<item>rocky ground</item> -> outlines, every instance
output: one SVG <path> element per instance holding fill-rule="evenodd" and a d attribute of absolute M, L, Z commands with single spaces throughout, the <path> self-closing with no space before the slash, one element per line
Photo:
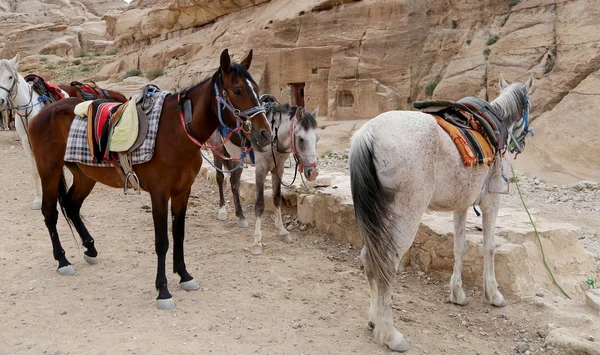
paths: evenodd
<path fill-rule="evenodd" d="M 592 253 L 600 265 L 600 183 L 593 181 L 583 181 L 573 184 L 567 184 L 559 185 L 547 182 L 537 177 L 516 172 L 519 185 L 526 205 L 531 209 L 535 209 L 538 214 L 547 219 L 568 222 L 580 228 L 580 239 L 585 248 Z M 319 161 L 319 166 L 327 170 L 348 172 L 348 166 L 349 148 L 339 152 L 330 152 L 323 155 Z M 507 204 L 512 207 L 523 209 L 522 203 L 510 172 L 506 173 L 511 182 L 509 194 L 503 199 L 503 205 Z"/>

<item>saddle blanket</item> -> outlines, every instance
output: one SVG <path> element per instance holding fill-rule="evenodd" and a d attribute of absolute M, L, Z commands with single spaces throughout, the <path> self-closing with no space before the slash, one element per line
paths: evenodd
<path fill-rule="evenodd" d="M 55 102 L 70 96 L 67 93 L 61 89 L 56 85 L 44 80 L 43 78 L 34 74 L 30 74 L 24 77 L 25 81 L 29 83 L 38 95 L 42 95 L 46 97 L 48 102 Z"/>
<path fill-rule="evenodd" d="M 494 159 L 494 153 L 488 141 L 478 132 L 474 130 L 455 126 L 440 116 L 433 115 L 437 122 L 450 136 L 459 151 L 464 162 L 467 167 L 480 164 L 484 164 L 491 165 Z"/>
<path fill-rule="evenodd" d="M 68 162 L 74 162 L 92 166 L 105 167 L 110 167 L 113 165 L 103 159 L 98 159 L 98 157 L 104 158 L 107 152 L 114 148 L 108 140 L 108 135 L 105 135 L 107 127 L 111 127 L 109 117 L 119 119 L 119 113 L 113 110 L 127 110 L 127 107 L 118 103 L 110 103 L 105 100 L 96 100 L 100 102 L 97 105 L 93 104 L 94 101 L 85 102 L 79 105 L 87 104 L 89 118 L 79 115 L 85 111 L 84 106 L 76 106 L 76 115 L 72 123 L 70 128 L 64 160 Z M 165 91 L 160 91 L 155 94 L 155 100 L 154 105 L 148 116 L 148 132 L 141 146 L 131 153 L 131 162 L 133 165 L 144 163 L 152 159 L 157 135 L 160 118 L 164 101 L 169 92 Z M 101 106 L 105 104 L 105 118 L 101 115 L 96 117 L 90 113 L 94 106 Z M 94 145 L 98 143 L 98 148 L 103 144 L 103 149 L 98 149 L 94 154 L 90 148 L 90 144 Z M 131 105 L 135 111 L 135 100 L 130 100 Z M 92 118 L 100 118 L 100 120 L 92 120 Z M 126 142 L 130 137 L 125 136 Z M 106 137 L 106 142 L 103 141 L 103 137 Z M 110 146 L 112 149 L 105 149 Z M 96 109 L 91 113 L 96 113 Z M 114 142 L 119 144 L 124 142 Z"/>
<path fill-rule="evenodd" d="M 93 81 L 89 81 L 82 83 L 77 81 L 73 81 L 70 85 L 80 91 L 80 92 L 85 100 L 92 100 L 104 97 L 108 99 L 108 94 L 105 90 L 101 88 Z"/>

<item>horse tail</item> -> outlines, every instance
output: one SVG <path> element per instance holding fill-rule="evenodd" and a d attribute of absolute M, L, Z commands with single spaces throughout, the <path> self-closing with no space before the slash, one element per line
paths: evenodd
<path fill-rule="evenodd" d="M 357 222 L 362 235 L 367 254 L 363 254 L 367 275 L 371 274 L 386 285 L 390 285 L 394 278 L 396 270 L 395 265 L 396 245 L 392 231 L 391 218 L 393 212 L 391 204 L 394 196 L 393 192 L 382 185 L 377 174 L 375 163 L 376 158 L 373 152 L 374 137 L 372 131 L 365 127 L 353 136 L 351 141 L 349 165 L 351 185 L 351 190 Z"/>

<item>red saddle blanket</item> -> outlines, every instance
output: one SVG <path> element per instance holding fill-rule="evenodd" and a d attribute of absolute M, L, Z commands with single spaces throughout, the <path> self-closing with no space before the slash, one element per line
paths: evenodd
<path fill-rule="evenodd" d="M 123 107 L 122 103 L 107 101 L 109 100 L 94 100 L 90 105 L 88 110 L 88 124 L 87 137 L 89 146 L 95 163 L 104 161 L 109 162 L 111 159 L 108 148 L 109 137 L 111 130 L 119 116 Z"/>
<path fill-rule="evenodd" d="M 27 82 L 31 82 L 33 88 L 39 95 L 43 95 L 47 97 L 49 102 L 55 102 L 59 100 L 64 99 L 66 93 L 62 90 L 56 85 L 44 80 L 43 78 L 37 75 L 33 74 L 29 74 L 24 78 Z"/>

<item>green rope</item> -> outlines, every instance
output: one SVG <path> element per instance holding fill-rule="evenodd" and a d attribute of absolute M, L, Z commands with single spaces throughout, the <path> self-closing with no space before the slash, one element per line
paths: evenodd
<path fill-rule="evenodd" d="M 572 299 L 571 298 L 558 283 L 555 278 L 547 263 L 545 255 L 540 237 L 534 222 L 530 213 L 526 205 L 518 183 L 518 180 L 511 163 L 511 168 L 512 176 L 514 181 L 520 198 L 526 212 L 532 225 L 535 232 L 536 237 L 539 244 L 543 260 L 543 262 L 551 277 L 553 282 L 568 299 Z"/>

